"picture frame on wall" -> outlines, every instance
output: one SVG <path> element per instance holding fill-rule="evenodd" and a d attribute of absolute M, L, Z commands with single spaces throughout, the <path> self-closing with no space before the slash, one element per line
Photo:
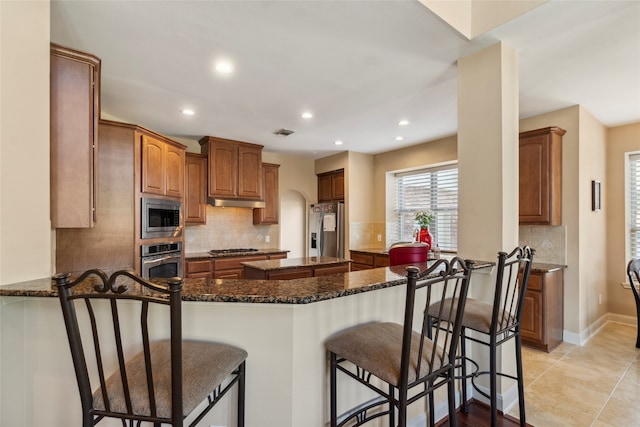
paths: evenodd
<path fill-rule="evenodd" d="M 601 210 L 601 182 L 596 180 L 592 180 L 592 211 L 597 211 Z"/>

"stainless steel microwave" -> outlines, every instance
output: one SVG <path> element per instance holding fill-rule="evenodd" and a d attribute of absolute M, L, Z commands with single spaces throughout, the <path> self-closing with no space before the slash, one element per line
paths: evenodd
<path fill-rule="evenodd" d="M 145 239 L 163 237 L 178 237 L 182 235 L 182 202 L 163 199 L 147 198 L 142 198 L 142 204 L 141 215 L 142 219 L 141 234 L 141 238 Z"/>

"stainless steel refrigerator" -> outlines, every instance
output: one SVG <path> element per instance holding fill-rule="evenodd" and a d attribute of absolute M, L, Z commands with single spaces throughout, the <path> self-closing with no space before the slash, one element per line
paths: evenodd
<path fill-rule="evenodd" d="M 317 256 L 324 256 L 344 258 L 345 250 L 344 202 L 331 202 L 329 203 L 320 203 L 311 205 L 309 209 L 309 234 L 308 253 L 310 257 Z"/>

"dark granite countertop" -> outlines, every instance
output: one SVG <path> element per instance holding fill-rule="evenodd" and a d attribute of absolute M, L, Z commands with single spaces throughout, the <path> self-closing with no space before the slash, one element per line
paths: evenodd
<path fill-rule="evenodd" d="M 267 255 L 283 253 L 288 253 L 288 250 L 283 250 L 275 248 L 267 248 L 265 249 L 259 249 L 256 251 L 226 253 L 213 254 L 206 252 L 185 253 L 185 259 L 188 260 L 208 259 L 212 258 L 235 257 L 254 255 Z"/>
<path fill-rule="evenodd" d="M 565 265 L 559 264 L 543 263 L 539 263 L 533 262 L 531 267 L 531 271 L 534 273 L 546 273 L 563 269 L 567 268 L 567 266 Z"/>
<path fill-rule="evenodd" d="M 288 280 L 253 280 L 231 279 L 185 279 L 182 294 L 183 301 L 223 302 L 258 303 L 303 304 L 316 302 L 394 286 L 406 283 L 406 266 L 395 266 L 317 277 Z M 0 286 L 0 296 L 29 297 L 57 297 L 57 291 L 51 279 L 47 278 Z M 492 267 L 495 262 L 476 261 L 474 269 Z M 422 270 L 426 268 L 426 263 L 416 264 Z"/>
<path fill-rule="evenodd" d="M 242 265 L 263 271 L 268 271 L 292 268 L 301 267 L 317 266 L 350 263 L 351 260 L 333 257 L 320 256 L 319 257 L 292 258 L 260 261 L 253 261 L 241 262 Z"/>

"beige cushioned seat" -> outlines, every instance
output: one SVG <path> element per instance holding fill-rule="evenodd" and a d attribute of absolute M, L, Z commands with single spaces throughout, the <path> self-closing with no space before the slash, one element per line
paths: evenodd
<path fill-rule="evenodd" d="M 183 361 L 183 414 L 190 414 L 202 401 L 202 397 L 210 393 L 247 358 L 247 352 L 239 348 L 225 344 L 184 340 L 182 345 Z M 154 342 L 151 346 L 153 379 L 155 391 L 157 415 L 163 417 L 171 417 L 171 385 L 170 340 Z M 143 353 L 141 352 L 132 358 L 126 365 L 126 371 L 132 398 L 133 413 L 139 415 L 150 415 L 146 376 Z M 127 413 L 126 406 L 119 369 L 106 380 L 112 411 Z M 99 387 L 93 394 L 95 408 L 104 410 L 102 391 Z M 138 400 L 135 396 L 142 396 Z"/>
<path fill-rule="evenodd" d="M 327 349 L 335 354 L 352 362 L 384 381 L 397 387 L 399 383 L 403 329 L 402 325 L 394 323 L 385 323 L 375 322 L 344 331 L 329 339 L 326 343 Z M 420 338 L 420 334 L 414 331 L 412 338 L 411 359 L 411 366 L 409 370 L 409 383 L 413 382 L 416 378 L 417 361 Z M 429 368 L 430 358 L 433 351 L 433 342 L 425 337 L 424 348 L 420 377 L 430 372 Z M 446 352 L 441 346 L 437 344 L 432 371 L 439 369 L 448 359 Z"/>
<path fill-rule="evenodd" d="M 492 315 L 493 309 L 493 305 L 471 298 L 467 298 L 464 310 L 462 325 L 464 327 L 488 334 L 490 333 Z M 514 317 L 510 315 L 503 317 L 501 312 L 499 316 L 502 325 L 497 326 L 500 331 L 502 328 L 514 323 Z M 440 309 L 440 302 L 430 306 L 429 311 L 429 315 L 436 316 Z M 445 299 L 444 302 L 446 309 L 450 306 L 452 299 Z M 455 316 L 457 304 L 457 300 L 453 310 Z"/>

